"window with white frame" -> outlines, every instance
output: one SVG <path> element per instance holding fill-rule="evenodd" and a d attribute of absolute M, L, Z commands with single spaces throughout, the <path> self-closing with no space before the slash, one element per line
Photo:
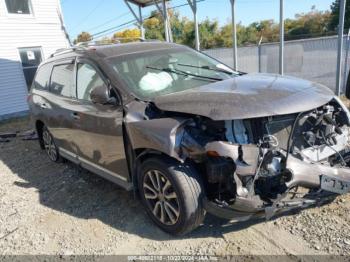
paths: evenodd
<path fill-rule="evenodd" d="M 34 76 L 39 65 L 42 61 L 42 52 L 41 47 L 28 47 L 24 48 L 19 48 L 19 52 L 21 60 L 23 71 L 26 81 L 28 88 L 29 89 L 32 83 Z"/>
<path fill-rule="evenodd" d="M 9 14 L 32 14 L 32 10 L 31 1 L 29 0 L 5 0 L 7 10 Z"/>

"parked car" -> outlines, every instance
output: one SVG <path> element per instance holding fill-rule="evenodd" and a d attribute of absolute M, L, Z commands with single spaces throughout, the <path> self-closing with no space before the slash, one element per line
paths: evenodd
<path fill-rule="evenodd" d="M 276 214 L 294 208 L 304 208 L 330 201 L 338 194 L 344 194 L 350 191 L 349 148 L 350 113 L 343 103 L 325 86 L 292 77 L 268 74 L 246 74 L 234 71 L 227 66 L 201 53 L 180 45 L 166 43 L 145 42 L 104 46 L 76 47 L 55 53 L 39 67 L 28 98 L 32 120 L 39 136 L 40 146 L 45 149 L 50 159 L 56 162 L 67 159 L 129 190 L 136 190 L 150 217 L 161 229 L 172 234 L 186 234 L 201 224 L 207 212 L 226 219 L 245 220 L 255 217 L 270 218 Z"/>

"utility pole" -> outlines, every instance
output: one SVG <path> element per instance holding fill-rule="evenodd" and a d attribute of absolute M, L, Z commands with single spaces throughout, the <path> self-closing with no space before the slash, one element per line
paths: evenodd
<path fill-rule="evenodd" d="M 280 38 L 279 57 L 279 74 L 283 75 L 284 73 L 284 0 L 280 0 L 280 31 L 279 29 Z"/>
<path fill-rule="evenodd" d="M 195 44 L 196 50 L 200 51 L 200 40 L 199 29 L 197 13 L 197 0 L 187 0 L 192 10 L 194 18 L 195 34 Z"/>
<path fill-rule="evenodd" d="M 145 31 L 143 26 L 144 20 L 143 22 L 142 11 L 142 7 L 140 6 L 138 6 L 139 10 L 138 14 L 136 13 L 132 7 L 129 2 L 129 0 L 124 0 L 125 3 L 135 18 L 138 24 L 141 33 L 141 37 L 144 41 L 145 37 Z"/>
<path fill-rule="evenodd" d="M 235 7 L 236 0 L 229 0 L 231 1 L 232 17 L 232 24 L 233 30 L 232 28 L 233 38 L 233 68 L 234 70 L 238 70 L 238 65 L 237 48 L 237 35 L 236 24 Z"/>
<path fill-rule="evenodd" d="M 171 27 L 168 15 L 167 9 L 166 0 L 162 0 L 162 6 L 161 8 L 156 0 L 153 0 L 154 4 L 157 8 L 159 12 L 162 16 L 164 23 L 164 28 L 165 38 L 167 42 L 173 42 L 173 40 L 172 36 Z"/>
<path fill-rule="evenodd" d="M 344 26 L 345 16 L 345 12 L 346 0 L 340 0 L 339 3 L 339 16 L 338 35 L 338 45 L 337 62 L 336 81 L 336 95 L 340 97 L 341 91 L 341 80 L 342 64 L 343 44 Z"/>

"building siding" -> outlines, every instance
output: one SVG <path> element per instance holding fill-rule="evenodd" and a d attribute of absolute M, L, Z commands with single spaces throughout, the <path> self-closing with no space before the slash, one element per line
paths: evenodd
<path fill-rule="evenodd" d="M 66 37 L 59 18 L 60 6 L 59 0 L 31 0 L 33 15 L 28 15 L 8 14 L 4 0 L 0 0 L 0 119 L 7 115 L 12 116 L 17 113 L 21 114 L 28 109 L 26 98 L 28 93 L 18 49 L 25 47 L 41 47 L 43 60 L 60 48 L 68 47 L 69 43 Z"/>

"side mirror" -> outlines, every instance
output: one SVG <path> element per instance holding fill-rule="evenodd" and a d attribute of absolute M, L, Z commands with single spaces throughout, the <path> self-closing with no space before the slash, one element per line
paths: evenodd
<path fill-rule="evenodd" d="M 90 94 L 90 98 L 93 103 L 105 105 L 108 104 L 115 104 L 117 103 L 115 98 L 110 97 L 110 93 L 109 89 L 107 85 L 103 84 L 104 85 L 98 86 L 92 90 Z"/>

